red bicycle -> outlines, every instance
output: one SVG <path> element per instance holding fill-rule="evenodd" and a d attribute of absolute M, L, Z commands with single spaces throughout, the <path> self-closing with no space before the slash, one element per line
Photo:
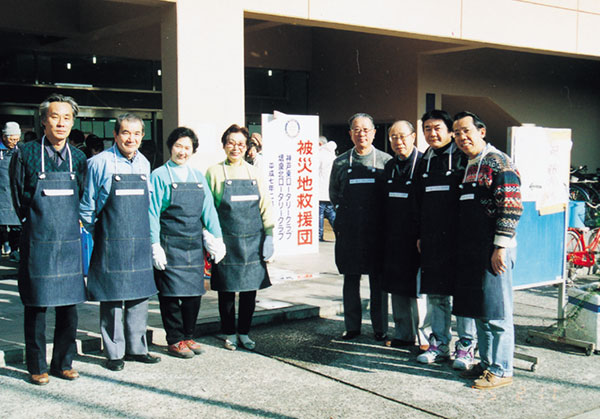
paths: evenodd
<path fill-rule="evenodd" d="M 588 268 L 588 274 L 594 274 L 598 269 L 596 263 L 597 259 L 597 255 L 600 251 L 599 247 L 600 241 L 600 228 L 596 228 L 592 230 L 588 229 L 580 229 L 569 227 L 567 233 L 566 249 L 567 253 L 568 275 L 568 280 L 573 281 L 577 275 L 578 268 Z"/>

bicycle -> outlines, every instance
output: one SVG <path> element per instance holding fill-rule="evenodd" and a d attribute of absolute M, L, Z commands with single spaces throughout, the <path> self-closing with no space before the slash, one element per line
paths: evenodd
<path fill-rule="evenodd" d="M 596 227 L 600 216 L 600 182 L 597 174 L 587 174 L 587 166 L 581 166 L 577 168 L 571 168 L 570 174 L 569 195 L 569 199 L 573 201 L 582 201 L 586 203 L 585 225 L 589 227 Z"/>
<path fill-rule="evenodd" d="M 578 268 L 588 268 L 588 274 L 594 274 L 598 269 L 596 263 L 598 259 L 596 254 L 600 253 L 600 228 L 596 228 L 592 230 L 588 229 L 580 229 L 569 227 L 567 233 L 567 237 L 566 241 L 568 278 L 569 283 L 572 283 L 576 277 Z M 588 233 L 586 240 L 586 233 Z"/>

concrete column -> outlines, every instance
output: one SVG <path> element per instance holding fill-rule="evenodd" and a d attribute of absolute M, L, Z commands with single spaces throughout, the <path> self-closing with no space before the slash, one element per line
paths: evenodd
<path fill-rule="evenodd" d="M 194 0 L 178 0 L 176 4 L 168 7 L 164 14 L 161 27 L 163 114 L 163 135 L 165 142 L 170 132 L 177 126 L 186 126 L 192 128 L 199 137 L 200 145 L 197 153 L 193 158 L 193 165 L 204 171 L 208 166 L 217 162 L 224 156 L 220 142 L 221 133 L 232 123 L 244 125 L 244 22 L 243 9 L 239 1 L 215 2 L 207 2 Z M 169 155 L 169 151 L 165 149 L 165 160 Z"/>

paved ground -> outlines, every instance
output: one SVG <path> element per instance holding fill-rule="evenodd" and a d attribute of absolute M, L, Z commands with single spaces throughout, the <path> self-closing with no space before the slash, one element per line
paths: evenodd
<path fill-rule="evenodd" d="M 177 359 L 167 355 L 157 302 L 153 301 L 149 321 L 153 335 L 152 352 L 162 355 L 162 363 L 151 366 L 128 362 L 124 371 L 116 373 L 104 369 L 98 336 L 98 307 L 90 302 L 79 307 L 81 352 L 74 364 L 83 377 L 73 383 L 54 378 L 45 388 L 28 384 L 26 370 L 23 364 L 22 311 L 13 271 L 4 259 L 0 266 L 0 332 L 0 417 L 111 417 L 158 418 L 185 415 L 197 417 L 345 418 L 350 417 L 521 417 L 526 418 L 565 417 L 600 418 L 600 356 L 587 356 L 578 348 L 537 339 L 526 343 L 527 330 L 545 330 L 555 323 L 557 288 L 549 287 L 515 292 L 515 315 L 517 350 L 540 359 L 537 372 L 530 372 L 530 362 L 516 360 L 515 382 L 513 386 L 487 392 L 475 391 L 446 364 L 425 366 L 415 363 L 415 351 L 387 348 L 373 341 L 368 318 L 363 321 L 363 335 L 351 343 L 338 339 L 344 329 L 341 313 L 341 279 L 335 272 L 332 243 L 324 243 L 318 255 L 282 257 L 270 267 L 276 285 L 259 293 L 259 308 L 251 334 L 257 342 L 256 352 L 224 350 L 216 332 L 218 328 L 215 293 L 210 292 L 204 297 L 198 322 L 205 353 L 190 360 Z M 362 296 L 368 296 L 365 280 Z M 52 336 L 50 318 L 47 336 Z"/>

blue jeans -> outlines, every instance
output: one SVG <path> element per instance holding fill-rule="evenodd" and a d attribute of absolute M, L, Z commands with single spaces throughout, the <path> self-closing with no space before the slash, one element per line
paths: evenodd
<path fill-rule="evenodd" d="M 451 315 L 452 309 L 451 300 L 451 296 L 430 294 L 432 295 L 427 295 L 431 312 L 431 325 L 432 333 L 437 341 L 448 346 L 452 338 L 451 327 Z M 474 319 L 464 317 L 456 316 L 457 320 L 457 332 L 459 339 L 473 342 L 476 338 L 476 328 Z"/>
<path fill-rule="evenodd" d="M 327 218 L 332 227 L 333 227 L 336 216 L 336 212 L 332 203 L 328 201 L 319 201 L 319 240 L 323 240 L 324 223 L 324 219 Z"/>
<path fill-rule="evenodd" d="M 502 283 L 503 304 L 505 316 L 503 320 L 483 320 L 477 319 L 476 323 L 479 346 L 479 352 L 481 361 L 483 368 L 488 370 L 496 376 L 505 377 L 513 376 L 514 336 L 513 310 L 512 270 L 516 259 L 516 249 L 506 248 L 508 266 L 505 272 L 497 277 Z"/>

